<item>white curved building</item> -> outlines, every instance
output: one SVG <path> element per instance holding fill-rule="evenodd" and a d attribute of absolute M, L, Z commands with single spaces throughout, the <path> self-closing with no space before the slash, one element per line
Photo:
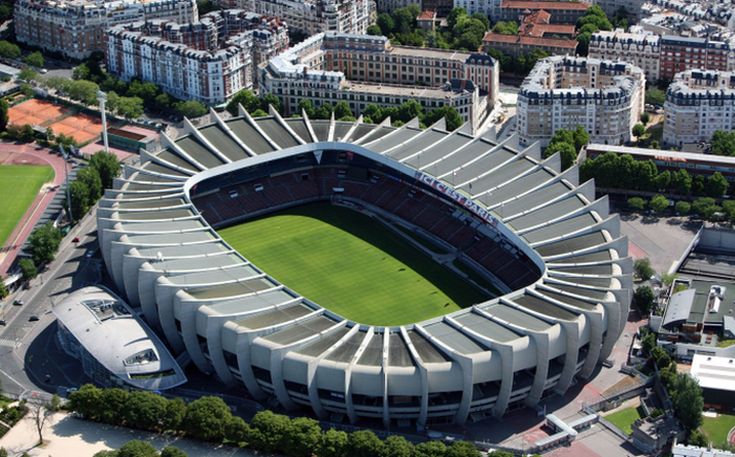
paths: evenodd
<path fill-rule="evenodd" d="M 179 365 L 159 338 L 145 323 L 141 321 L 124 301 L 106 289 L 94 286 L 77 289 L 52 308 L 58 324 L 57 340 L 66 353 L 80 360 L 85 374 L 96 382 L 105 386 L 131 386 L 136 388 L 156 391 L 170 389 L 186 383 L 187 379 Z"/>
<path fill-rule="evenodd" d="M 275 398 L 286 408 L 309 407 L 319 416 L 380 421 L 385 424 L 409 420 L 422 424 L 467 421 L 538 403 L 546 394 L 565 392 L 575 379 L 589 378 L 598 363 L 608 357 L 625 324 L 631 292 L 631 262 L 617 216 L 609 216 L 607 198 L 594 200 L 594 182 L 579 184 L 576 166 L 561 173 L 558 155 L 542 161 L 539 147 L 520 148 L 516 136 L 499 143 L 491 133 L 475 138 L 463 129 L 448 133 L 441 122 L 422 131 L 415 120 L 401 127 L 281 117 L 276 113 L 255 120 L 241 108 L 241 115 L 227 120 L 211 112 L 211 122 L 196 128 L 187 122 L 188 133 L 174 140 L 163 135 L 164 149 L 156 153 L 141 152 L 141 164 L 128 165 L 101 202 L 97 213 L 99 241 L 107 268 L 118 287 L 165 336 L 175 351 L 187 351 L 198 368 L 230 384 L 241 382 L 256 399 Z M 323 199 L 376 213 L 444 246 L 484 276 L 493 279 L 503 295 L 447 315 L 399 327 L 367 326 L 344 318 L 279 283 L 226 244 L 213 229 L 288 206 Z"/>
<path fill-rule="evenodd" d="M 580 125 L 588 132 L 593 143 L 617 145 L 630 141 L 633 126 L 639 122 L 644 106 L 645 76 L 643 70 L 631 63 L 582 57 L 553 56 L 538 61 L 521 86 L 517 101 L 517 124 L 521 143 L 528 145 L 538 141 L 545 147 L 558 129 L 573 129 Z"/>

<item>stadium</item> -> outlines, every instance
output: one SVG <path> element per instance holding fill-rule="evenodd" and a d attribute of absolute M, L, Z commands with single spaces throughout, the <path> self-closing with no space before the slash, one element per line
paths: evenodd
<path fill-rule="evenodd" d="M 212 110 L 209 122 L 196 126 L 185 120 L 186 133 L 174 139 L 162 135 L 162 149 L 154 154 L 142 150 L 139 163 L 126 166 L 97 209 L 99 243 L 108 270 L 119 291 L 167 341 L 175 353 L 186 354 L 198 369 L 231 385 L 242 384 L 256 400 L 276 400 L 284 409 L 310 408 L 319 418 L 386 425 L 462 423 L 533 405 L 553 393 L 564 393 L 574 382 L 591 376 L 599 362 L 607 359 L 626 322 L 632 284 L 626 238 L 620 236 L 618 216 L 609 216 L 607 198 L 595 199 L 594 182 L 579 184 L 577 167 L 561 172 L 558 154 L 543 160 L 538 145 L 521 149 L 516 136 L 498 142 L 493 131 L 474 137 L 466 127 L 448 133 L 442 121 L 423 130 L 415 120 L 402 126 L 294 118 L 284 119 L 275 112 L 254 120 L 242 107 L 239 116 L 226 118 Z"/>

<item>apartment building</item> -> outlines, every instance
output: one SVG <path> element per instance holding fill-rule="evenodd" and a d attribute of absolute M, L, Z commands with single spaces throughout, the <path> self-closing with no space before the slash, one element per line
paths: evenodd
<path fill-rule="evenodd" d="M 196 0 L 117 0 L 113 1 L 95 0 L 16 0 L 14 7 L 14 26 L 17 40 L 28 45 L 38 47 L 47 51 L 59 52 L 69 58 L 78 59 L 86 59 L 92 52 L 105 50 L 105 30 L 110 27 L 140 21 L 162 19 L 183 22 L 197 21 L 198 17 Z"/>
<path fill-rule="evenodd" d="M 632 127 L 638 122 L 644 107 L 644 97 L 645 79 L 643 70 L 629 63 L 605 60 L 564 56 L 553 56 L 539 61 L 524 81 L 519 92 L 517 104 L 517 123 L 521 144 L 529 144 L 537 141 L 546 146 L 556 130 L 563 128 L 573 129 L 580 125 L 589 133 L 592 142 L 608 144 L 620 144 L 630 140 Z"/>
<path fill-rule="evenodd" d="M 666 94 L 664 127 L 663 138 L 665 144 L 681 147 L 685 144 L 709 141 L 715 131 L 720 130 L 730 131 L 735 129 L 735 72 L 721 72 L 710 70 L 689 70 L 676 75 Z"/>
<path fill-rule="evenodd" d="M 215 105 L 224 102 L 238 91 L 254 87 L 257 65 L 288 48 L 287 26 L 279 19 L 234 9 L 213 12 L 203 16 L 198 22 L 183 23 L 161 20 L 141 22 L 113 27 L 107 31 L 107 70 L 124 80 L 139 79 L 156 83 L 166 92 L 178 98 L 198 100 L 208 105 Z"/>
<path fill-rule="evenodd" d="M 455 107 L 463 119 L 477 126 L 495 104 L 499 85 L 499 63 L 485 54 L 400 46 L 393 46 L 386 37 L 344 34 L 329 32 L 311 37 L 261 66 L 259 81 L 261 91 L 275 94 L 280 97 L 286 114 L 298 113 L 298 104 L 303 99 L 311 99 L 316 106 L 346 100 L 355 114 L 359 114 L 370 104 L 397 106 L 408 100 L 418 100 L 427 111 L 447 105 Z"/>
<path fill-rule="evenodd" d="M 517 35 L 509 35 L 497 33 L 491 31 L 486 33 L 483 39 L 483 47 L 486 52 L 491 49 L 497 49 L 509 55 L 518 55 L 531 53 L 535 50 L 541 50 L 553 55 L 575 55 L 577 44 L 575 37 L 575 26 L 570 24 L 551 24 L 551 13 L 544 10 L 537 10 L 523 16 Z"/>
<path fill-rule="evenodd" d="M 290 29 L 300 31 L 310 36 L 321 32 L 332 31 L 344 33 L 365 34 L 371 20 L 371 15 L 374 11 L 374 2 L 370 0 L 219 0 L 218 4 L 224 7 L 242 9 L 266 16 L 274 16 L 279 17 L 286 21 Z"/>
<path fill-rule="evenodd" d="M 734 49 L 728 42 L 714 41 L 704 38 L 687 37 L 664 35 L 661 40 L 660 78 L 665 79 L 672 79 L 676 74 L 687 70 L 698 69 L 721 71 L 732 70 Z"/>
<path fill-rule="evenodd" d="M 660 78 L 661 39 L 657 34 L 629 33 L 619 29 L 614 31 L 601 31 L 592 35 L 589 44 L 589 57 L 605 60 L 621 61 L 630 62 L 644 71 L 647 81 L 654 82 Z"/>

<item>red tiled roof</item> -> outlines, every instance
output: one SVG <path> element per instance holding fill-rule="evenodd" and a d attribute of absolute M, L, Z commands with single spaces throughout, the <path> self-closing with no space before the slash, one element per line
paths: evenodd
<path fill-rule="evenodd" d="M 417 20 L 432 20 L 436 18 L 436 14 L 434 11 L 430 10 L 425 10 L 421 12 L 417 18 Z"/>
<path fill-rule="evenodd" d="M 549 10 L 567 10 L 586 11 L 591 5 L 583 2 L 567 1 L 539 1 L 517 0 L 501 0 L 501 8 L 514 9 L 528 9 L 532 11 L 540 9 Z"/>
<path fill-rule="evenodd" d="M 570 39 L 548 38 L 528 36 L 506 35 L 491 32 L 487 32 L 483 39 L 483 44 L 492 46 L 493 43 L 513 44 L 529 46 L 550 47 L 562 48 L 572 50 L 576 49 L 577 41 Z"/>

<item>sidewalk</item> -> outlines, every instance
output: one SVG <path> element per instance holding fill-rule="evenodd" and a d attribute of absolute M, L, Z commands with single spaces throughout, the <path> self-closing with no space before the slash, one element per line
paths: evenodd
<path fill-rule="evenodd" d="M 32 447 L 37 443 L 38 435 L 33 421 L 29 414 L 4 436 L 0 440 L 0 447 L 4 447 L 12 457 L 20 456 L 24 452 L 33 457 L 90 457 L 101 450 L 117 449 L 130 440 L 137 439 L 146 441 L 159 450 L 168 445 L 173 445 L 183 450 L 191 457 L 255 457 L 254 453 L 244 450 L 175 437 L 163 436 L 135 430 L 80 420 L 67 413 L 55 413 L 44 430 L 44 445 L 40 447 Z"/>

